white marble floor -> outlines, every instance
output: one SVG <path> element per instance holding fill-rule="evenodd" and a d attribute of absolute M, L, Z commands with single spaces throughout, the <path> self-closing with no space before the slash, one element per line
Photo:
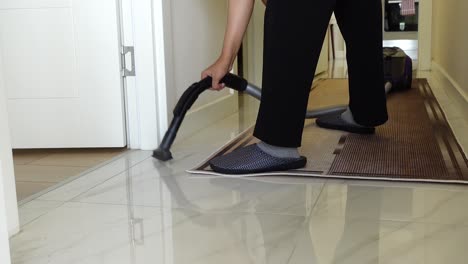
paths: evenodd
<path fill-rule="evenodd" d="M 464 264 L 468 258 L 466 247 L 468 243 L 468 187 L 453 185 L 391 183 L 382 182 L 325 180 L 312 178 L 268 177 L 246 179 L 196 176 L 184 172 L 255 121 L 251 113 L 240 113 L 232 116 L 178 143 L 174 148 L 175 160 L 165 163 L 152 159 L 147 151 L 133 151 L 94 171 L 43 195 L 19 208 L 23 231 L 11 240 L 13 263 L 56 264 L 72 263 L 100 264 L 139 263 L 178 264 L 261 263 L 296 264 L 300 263 L 335 264 L 370 264 L 379 263 L 398 264 L 439 263 Z"/>

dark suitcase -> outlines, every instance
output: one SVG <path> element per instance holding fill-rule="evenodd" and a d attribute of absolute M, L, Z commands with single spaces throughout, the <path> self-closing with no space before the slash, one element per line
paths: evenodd
<path fill-rule="evenodd" d="M 412 85 L 413 74 L 412 63 L 412 59 L 401 49 L 397 47 L 384 47 L 384 74 L 385 82 L 389 82 L 393 85 L 391 91 L 398 91 L 410 89 Z"/>

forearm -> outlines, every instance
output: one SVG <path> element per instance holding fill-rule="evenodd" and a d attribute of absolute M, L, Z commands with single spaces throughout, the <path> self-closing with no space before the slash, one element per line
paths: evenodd
<path fill-rule="evenodd" d="M 250 19 L 253 11 L 254 4 L 254 0 L 229 0 L 229 9 L 228 16 L 227 27 L 224 39 L 224 43 L 222 52 L 221 57 L 227 60 L 232 64 L 234 61 L 239 50 Z"/>

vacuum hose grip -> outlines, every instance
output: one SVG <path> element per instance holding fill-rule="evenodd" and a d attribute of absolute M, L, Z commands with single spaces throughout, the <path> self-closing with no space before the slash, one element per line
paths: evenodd
<path fill-rule="evenodd" d="M 240 92 L 244 92 L 246 89 L 248 85 L 248 81 L 243 78 L 229 73 L 221 80 L 221 83 L 225 83 L 227 87 L 231 88 Z"/>
<path fill-rule="evenodd" d="M 174 117 L 158 149 L 153 152 L 153 156 L 158 159 L 164 161 L 172 159 L 172 155 L 170 149 L 176 137 L 178 131 L 187 112 L 198 98 L 200 94 L 212 86 L 212 77 L 207 77 L 202 80 L 191 85 L 183 94 L 176 105 L 173 112 Z M 245 91 L 249 83 L 244 79 L 238 76 L 229 73 L 220 81 L 226 85 L 226 86 L 241 92 Z"/>

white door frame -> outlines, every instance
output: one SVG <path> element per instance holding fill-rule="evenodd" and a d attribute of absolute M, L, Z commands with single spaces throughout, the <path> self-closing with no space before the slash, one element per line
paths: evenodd
<path fill-rule="evenodd" d="M 171 8 L 171 0 L 121 0 L 122 34 L 122 44 L 135 47 L 135 62 L 136 76 L 126 79 L 126 102 L 128 141 L 129 148 L 136 149 L 151 150 L 156 148 L 168 126 L 170 110 L 175 103 L 175 90 L 170 88 L 173 81 L 172 68 L 172 55 Z"/>
<path fill-rule="evenodd" d="M 2 178 L 4 177 L 2 171 L 2 162 L 0 159 L 0 262 L 3 263 L 10 264 L 11 262 L 10 256 L 9 237 L 8 226 L 7 221 L 8 217 L 7 212 L 7 198 L 10 198 L 5 195 L 4 189 L 3 182 Z"/>
<path fill-rule="evenodd" d="M 8 121 L 6 89 L 4 84 L 3 69 L 3 63 L 1 55 L 0 57 L 0 120 L 3 120 L 0 124 L 0 201 L 0 226 L 7 222 L 7 232 L 11 236 L 19 232 L 19 221 L 17 199 L 14 174 L 14 167 L 11 148 L 10 131 Z M 6 220 L 2 219 L 6 216 Z"/>

